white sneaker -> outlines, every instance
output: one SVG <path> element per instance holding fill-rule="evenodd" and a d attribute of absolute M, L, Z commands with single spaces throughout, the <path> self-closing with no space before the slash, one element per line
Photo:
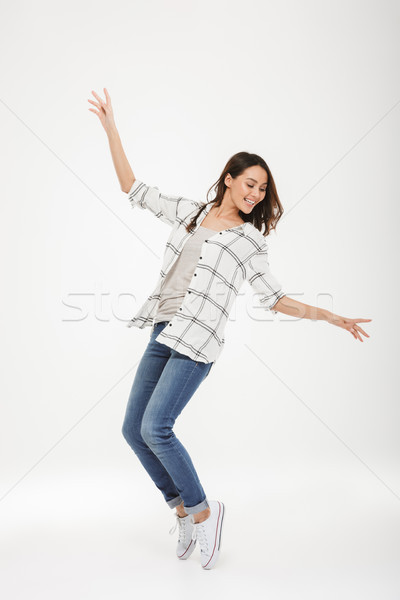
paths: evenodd
<path fill-rule="evenodd" d="M 176 553 L 179 559 L 184 560 L 190 557 L 195 548 L 196 544 L 196 540 L 192 539 L 193 526 L 192 523 L 191 515 L 187 515 L 186 517 L 179 517 L 176 512 L 176 519 L 175 526 L 168 532 L 172 535 L 175 531 L 179 524 L 179 537 L 176 550 Z"/>
<path fill-rule="evenodd" d="M 209 501 L 210 515 L 207 519 L 199 523 L 194 523 L 194 519 L 193 515 L 189 515 L 191 518 L 193 526 L 192 541 L 198 540 L 201 551 L 201 564 L 204 569 L 210 569 L 215 565 L 220 551 L 222 526 L 225 512 L 225 508 L 223 503 L 219 501 L 213 501 Z"/>

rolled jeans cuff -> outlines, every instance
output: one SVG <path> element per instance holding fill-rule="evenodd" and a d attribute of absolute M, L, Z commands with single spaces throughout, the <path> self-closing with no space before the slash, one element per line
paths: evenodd
<path fill-rule="evenodd" d="M 198 513 L 210 507 L 206 497 L 203 501 L 196 505 L 191 507 L 188 507 L 184 505 L 184 511 L 188 514 L 193 514 Z"/>
<path fill-rule="evenodd" d="M 168 501 L 167 502 L 168 506 L 172 509 L 181 504 L 183 500 L 182 499 L 180 496 L 178 496 Z"/>

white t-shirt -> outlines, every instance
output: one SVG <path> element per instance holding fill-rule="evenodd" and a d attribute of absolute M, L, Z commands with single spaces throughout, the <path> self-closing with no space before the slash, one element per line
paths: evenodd
<path fill-rule="evenodd" d="M 154 322 L 169 321 L 175 315 L 182 303 L 196 267 L 198 263 L 204 241 L 214 234 L 215 230 L 200 226 L 185 244 L 178 258 L 166 276 L 161 294 L 160 300 Z"/>

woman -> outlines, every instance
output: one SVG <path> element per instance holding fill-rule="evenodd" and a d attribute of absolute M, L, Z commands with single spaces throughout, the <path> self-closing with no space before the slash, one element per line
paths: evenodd
<path fill-rule="evenodd" d="M 150 340 L 138 367 L 133 383 L 122 428 L 123 435 L 163 495 L 170 508 L 176 508 L 176 522 L 172 534 L 179 523 L 178 558 L 187 559 L 199 541 L 202 567 L 207 570 L 214 566 L 219 554 L 225 508 L 223 502 L 208 500 L 189 455 L 172 430 L 176 419 L 212 368 L 223 349 L 225 325 L 241 285 L 246 279 L 260 296 L 266 309 L 301 318 L 325 320 L 350 332 L 354 338 L 363 341 L 361 334 L 370 337 L 358 324 L 372 319 L 349 319 L 289 298 L 269 269 L 268 250 L 265 238 L 276 225 L 283 212 L 269 167 L 259 155 L 240 152 L 229 160 L 216 184 L 216 198 L 207 204 L 180 197 L 166 195 L 136 179 L 125 155 L 115 123 L 109 94 L 104 87 L 105 102 L 92 90 L 97 101 L 89 100 L 96 108 L 90 110 L 97 115 L 107 134 L 113 161 L 122 191 L 127 193 L 132 206 L 149 210 L 158 218 L 171 227 L 158 283 L 144 304 L 126 326 L 151 327 Z"/>

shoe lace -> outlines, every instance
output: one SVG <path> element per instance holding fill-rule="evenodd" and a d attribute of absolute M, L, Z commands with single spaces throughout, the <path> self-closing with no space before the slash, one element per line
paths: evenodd
<path fill-rule="evenodd" d="M 202 552 L 208 553 L 208 540 L 206 535 L 205 526 L 203 522 L 196 523 L 192 522 L 193 525 L 192 540 L 198 539 L 201 551 Z"/>
<path fill-rule="evenodd" d="M 175 531 L 178 525 L 179 525 L 179 533 L 178 542 L 180 542 L 184 540 L 185 535 L 186 523 L 185 519 L 181 518 L 176 514 L 175 517 L 175 525 L 170 529 L 169 534 L 171 534 L 172 535 Z"/>

